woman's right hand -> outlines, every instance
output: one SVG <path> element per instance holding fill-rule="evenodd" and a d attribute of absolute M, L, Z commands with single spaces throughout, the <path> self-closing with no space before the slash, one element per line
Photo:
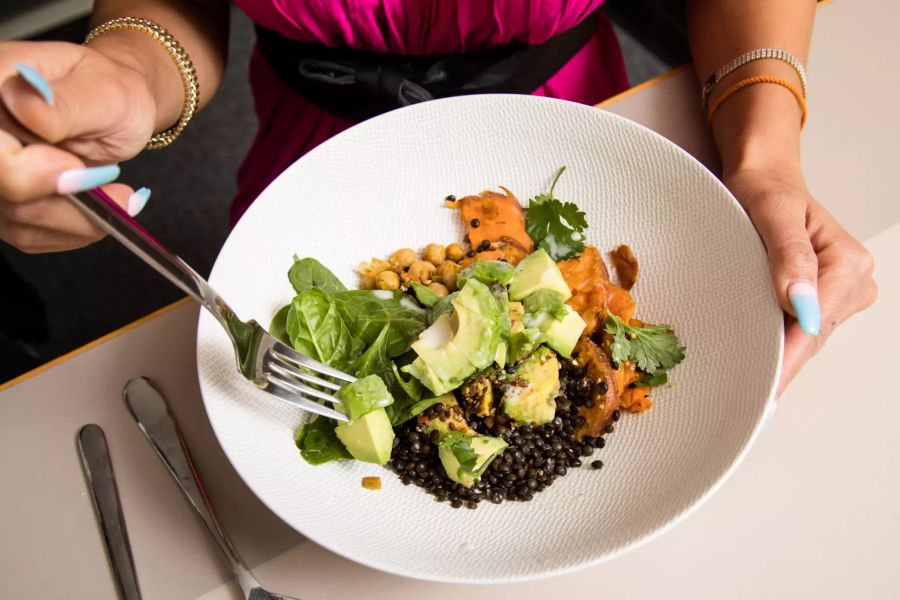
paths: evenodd
<path fill-rule="evenodd" d="M 138 71 L 90 47 L 62 42 L 2 42 L 0 46 L 0 238 L 23 251 L 32 253 L 60 251 L 82 247 L 100 239 L 104 234 L 59 194 L 107 184 L 118 175 L 117 163 L 132 157 L 142 149 L 153 132 L 156 116 L 155 100 L 147 81 Z M 124 208 L 134 214 L 147 198 L 123 184 L 109 184 L 102 188 Z M 22 65 L 25 73 L 32 71 L 30 84 L 20 72 Z"/>

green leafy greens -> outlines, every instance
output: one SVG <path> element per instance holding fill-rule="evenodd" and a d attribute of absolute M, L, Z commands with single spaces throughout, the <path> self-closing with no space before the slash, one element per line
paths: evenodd
<path fill-rule="evenodd" d="M 293 347 L 300 352 L 315 359 L 338 368 L 346 366 L 361 353 L 364 345 L 360 340 L 353 337 L 341 318 L 334 299 L 325 292 L 317 288 L 311 288 L 295 297 L 287 314 L 286 331 Z"/>
<path fill-rule="evenodd" d="M 605 331 L 614 337 L 611 345 L 612 359 L 618 362 L 632 360 L 640 370 L 653 376 L 658 375 L 675 366 L 683 360 L 685 347 L 681 346 L 678 339 L 668 325 L 660 325 L 644 327 L 632 327 L 611 313 L 606 320 Z"/>
<path fill-rule="evenodd" d="M 346 288 L 335 275 L 315 259 L 309 257 L 300 259 L 294 255 L 294 262 L 287 274 L 290 282 L 298 295 L 312 288 L 317 288 L 328 293 L 332 293 L 346 290 Z"/>
<path fill-rule="evenodd" d="M 335 421 L 319 416 L 301 427 L 296 439 L 296 444 L 302 456 L 309 464 L 318 465 L 334 460 L 353 458 L 335 434 L 334 430 L 337 424 Z"/>
<path fill-rule="evenodd" d="M 372 344 L 386 326 L 390 329 L 386 343 L 387 353 L 391 358 L 402 354 L 425 328 L 427 319 L 425 311 L 417 308 L 404 306 L 398 297 L 382 298 L 371 291 L 363 290 L 335 292 L 333 297 L 342 318 L 352 335 L 360 339 L 367 344 Z"/>
<path fill-rule="evenodd" d="M 573 257 L 585 249 L 585 236 L 583 232 L 588 226 L 585 214 L 576 204 L 569 202 L 563 203 L 554 196 L 555 186 L 566 167 L 562 167 L 556 174 L 548 194 L 539 195 L 529 201 L 526 218 L 526 231 L 538 246 L 545 249 L 554 261 L 566 260 Z"/>

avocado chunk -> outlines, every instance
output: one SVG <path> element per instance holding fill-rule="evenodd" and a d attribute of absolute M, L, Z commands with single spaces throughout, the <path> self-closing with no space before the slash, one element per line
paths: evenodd
<path fill-rule="evenodd" d="M 492 461 L 504 451 L 508 444 L 500 438 L 482 435 L 476 435 L 472 436 L 457 432 L 450 432 L 443 435 L 438 443 L 438 454 L 447 475 L 450 479 L 468 488 L 473 486 L 480 478 Z"/>
<path fill-rule="evenodd" d="M 452 316 L 442 315 L 427 329 L 418 338 L 411 346 L 418 356 L 411 364 L 403 367 L 403 371 L 411 374 L 430 390 L 437 397 L 458 387 L 465 379 L 480 369 L 487 367 L 495 361 L 501 340 L 502 316 L 498 302 L 486 285 L 474 279 L 469 281 L 451 302 L 454 311 Z"/>
<path fill-rule="evenodd" d="M 566 315 L 561 319 L 546 319 L 540 326 L 545 343 L 565 358 L 569 358 L 582 333 L 587 325 L 578 312 L 566 305 Z"/>
<path fill-rule="evenodd" d="M 383 408 L 377 408 L 348 423 L 342 423 L 335 427 L 335 434 L 352 456 L 360 461 L 378 464 L 385 464 L 390 458 L 394 436 L 394 432 L 386 412 Z"/>
<path fill-rule="evenodd" d="M 515 363 L 533 353 L 540 345 L 544 340 L 544 335 L 538 328 L 525 328 L 511 335 L 509 357 L 510 363 Z"/>
<path fill-rule="evenodd" d="M 341 408 L 351 421 L 358 419 L 367 413 L 379 408 L 383 408 L 393 403 L 393 398 L 381 378 L 376 375 L 369 375 L 346 385 L 339 390 L 335 395 L 341 402 Z"/>
<path fill-rule="evenodd" d="M 484 417 L 492 415 L 495 411 L 493 385 L 489 374 L 484 374 L 466 382 L 459 390 L 466 415 L 474 415 Z"/>
<path fill-rule="evenodd" d="M 514 273 L 509 286 L 509 296 L 512 301 L 519 301 L 540 289 L 547 289 L 556 291 L 563 295 L 564 301 L 572 296 L 570 289 L 557 265 L 545 250 L 538 249 L 520 262 Z"/>
<path fill-rule="evenodd" d="M 541 347 L 529 357 L 522 361 L 503 388 L 502 404 L 503 412 L 520 424 L 541 424 L 551 422 L 555 416 L 556 404 L 555 399 L 560 390 L 559 373 L 559 362 L 554 352 L 545 347 Z"/>
<path fill-rule="evenodd" d="M 523 302 L 525 312 L 532 315 L 536 315 L 542 313 L 547 313 L 557 319 L 562 319 L 567 315 L 565 300 L 562 294 L 557 291 L 548 289 L 539 289 L 526 297 Z"/>

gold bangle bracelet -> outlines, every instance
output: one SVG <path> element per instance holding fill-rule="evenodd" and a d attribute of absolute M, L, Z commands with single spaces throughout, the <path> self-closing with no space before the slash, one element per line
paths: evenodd
<path fill-rule="evenodd" d="M 146 145 L 146 149 L 161 149 L 172 143 L 182 132 L 196 113 L 199 102 L 199 85 L 194 66 L 188 54 L 173 36 L 163 27 L 148 19 L 129 17 L 122 17 L 110 20 L 96 27 L 87 36 L 83 44 L 87 44 L 100 35 L 114 31 L 129 30 L 141 31 L 156 40 L 172 58 L 179 72 L 185 91 L 184 104 L 178 120 L 172 127 L 151 137 Z"/>

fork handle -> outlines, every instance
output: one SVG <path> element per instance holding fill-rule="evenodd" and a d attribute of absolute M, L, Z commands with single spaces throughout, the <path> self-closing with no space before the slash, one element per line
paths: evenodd
<path fill-rule="evenodd" d="M 220 311 L 225 304 L 218 295 L 200 275 L 181 259 L 170 252 L 101 189 L 97 188 L 88 191 L 65 195 L 67 199 L 97 225 L 178 287 L 196 300 L 222 321 Z"/>
<path fill-rule="evenodd" d="M 130 413 L 176 483 L 205 525 L 228 561 L 240 587 L 248 596 L 250 589 L 260 586 L 225 533 L 214 513 L 205 489 L 194 466 L 180 430 L 170 412 L 165 399 L 156 386 L 147 378 L 139 377 L 128 381 L 123 394 Z"/>

